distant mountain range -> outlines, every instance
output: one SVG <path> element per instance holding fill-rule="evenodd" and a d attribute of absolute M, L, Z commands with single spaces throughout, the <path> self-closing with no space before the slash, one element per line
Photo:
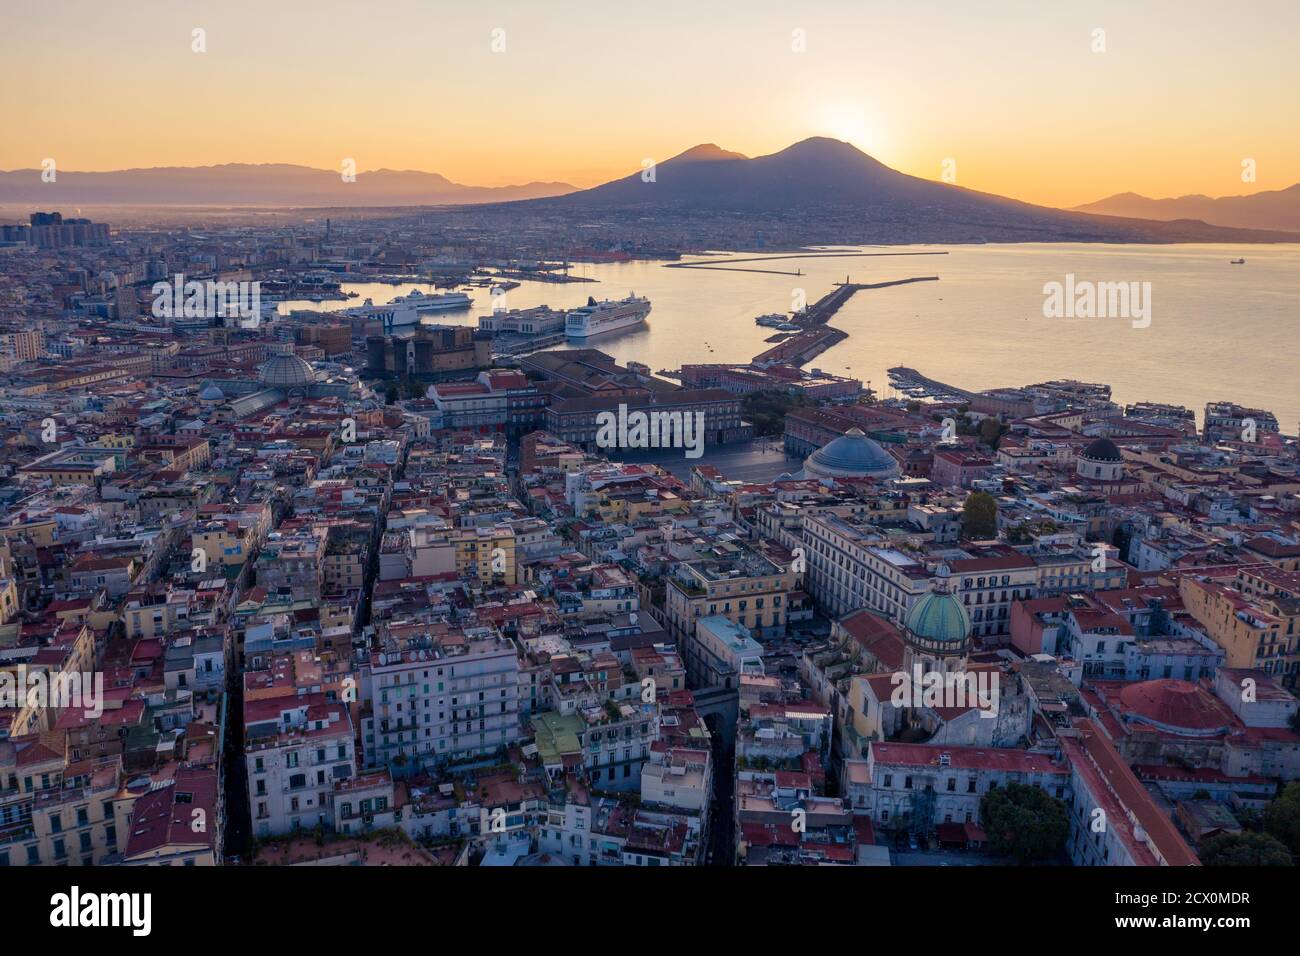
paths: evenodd
<path fill-rule="evenodd" d="M 1054 209 L 904 174 L 888 167 L 848 143 L 816 136 L 769 155 L 751 158 L 710 144 L 699 145 L 653 167 L 590 189 L 578 190 L 566 183 L 536 182 L 516 186 L 486 187 L 459 185 L 436 173 L 384 170 L 358 173 L 355 182 L 344 182 L 339 172 L 285 164 L 164 167 L 103 172 L 59 171 L 55 183 L 43 183 L 38 169 L 0 172 L 0 203 L 32 203 L 47 208 L 99 205 L 238 207 L 348 207 L 485 205 L 485 220 L 540 214 L 562 230 L 570 217 L 594 216 L 635 223 L 639 231 L 691 237 L 697 242 L 743 240 L 768 234 L 783 243 L 944 243 L 988 241 L 1229 242 L 1300 241 L 1300 185 L 1278 192 L 1220 199 L 1149 200 L 1129 193 L 1073 210 Z"/>
<path fill-rule="evenodd" d="M 128 205 L 272 206 L 337 206 L 433 205 L 491 203 L 558 195 L 574 191 L 574 187 L 566 183 L 539 182 L 499 187 L 466 186 L 435 173 L 385 169 L 357 173 L 354 182 L 344 182 L 341 172 L 288 164 L 226 164 L 206 167 L 157 167 L 104 172 L 57 171 L 55 183 L 43 183 L 39 168 L 0 172 L 0 202 L 57 205 L 123 204 Z"/>
<path fill-rule="evenodd" d="M 1242 228 L 1300 231 L 1300 182 L 1285 189 L 1244 195 L 1215 198 L 1197 194 L 1165 199 L 1152 199 L 1128 191 L 1076 208 L 1078 212 L 1134 217 L 1163 221 L 1193 218 L 1218 225 Z"/>
<path fill-rule="evenodd" d="M 776 218 L 812 225 L 833 222 L 848 230 L 840 241 L 921 242 L 990 241 L 1236 241 L 1247 242 L 1300 240 L 1300 234 L 1231 228 L 1188 219 L 1165 221 L 1092 214 L 1048 208 L 912 176 L 891 169 L 850 144 L 821 137 L 801 141 L 774 154 L 751 158 L 708 144 L 695 147 L 652 168 L 597 187 L 518 205 L 540 209 L 586 211 L 626 209 L 630 215 L 660 214 L 685 216 L 745 214 L 758 220 Z"/>

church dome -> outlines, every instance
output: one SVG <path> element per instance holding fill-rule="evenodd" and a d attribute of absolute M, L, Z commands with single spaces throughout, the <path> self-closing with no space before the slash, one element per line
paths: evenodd
<path fill-rule="evenodd" d="M 1113 462 L 1119 462 L 1123 461 L 1121 451 L 1110 439 L 1102 437 L 1091 442 L 1082 452 L 1081 457 L 1092 461 Z"/>
<path fill-rule="evenodd" d="M 814 452 L 804 460 L 804 474 L 810 477 L 849 478 L 859 477 L 897 478 L 899 472 L 898 465 L 890 454 L 858 428 L 853 428 Z"/>
<path fill-rule="evenodd" d="M 213 382 L 199 392 L 199 399 L 206 402 L 221 402 L 225 400 L 225 393 Z"/>
<path fill-rule="evenodd" d="M 310 364 L 295 354 L 289 353 L 280 353 L 271 356 L 260 369 L 260 380 L 263 385 L 272 388 L 303 388 L 315 382 L 316 375 Z"/>
<path fill-rule="evenodd" d="M 1120 692 L 1119 696 L 1125 718 L 1170 732 L 1190 736 L 1211 736 L 1225 733 L 1231 725 L 1231 716 L 1214 695 L 1192 683 L 1173 679 L 1158 679 L 1126 685 Z"/>
<path fill-rule="evenodd" d="M 970 633 L 971 625 L 968 613 L 954 594 L 943 592 L 928 592 L 909 610 L 904 619 L 905 627 L 911 635 L 923 642 L 941 645 L 955 645 L 963 643 Z"/>
<path fill-rule="evenodd" d="M 1122 480 L 1124 476 L 1124 467 L 1122 455 L 1119 448 L 1110 439 L 1102 437 L 1093 441 L 1080 452 L 1076 464 L 1076 471 L 1085 478 L 1098 481 L 1113 482 Z"/>

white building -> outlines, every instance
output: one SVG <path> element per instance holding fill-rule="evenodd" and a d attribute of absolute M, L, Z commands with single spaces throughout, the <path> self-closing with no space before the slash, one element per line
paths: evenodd
<path fill-rule="evenodd" d="M 252 823 L 256 837 L 285 834 L 295 830 L 334 825 L 333 798 L 335 783 L 353 777 L 356 772 L 354 730 L 347 704 L 329 701 L 323 693 L 246 701 L 244 711 L 246 733 L 245 756 Z"/>
<path fill-rule="evenodd" d="M 870 742 L 866 761 L 845 761 L 844 792 L 856 813 L 868 815 L 881 826 L 900 815 L 925 831 L 942 822 L 979 822 L 980 799 L 992 787 L 1004 787 L 1010 783 L 1038 786 L 1057 799 L 1066 798 L 1070 777 L 1069 767 L 1043 754 L 1008 748 L 978 748 Z M 917 814 L 929 819 L 916 820 Z"/>
<path fill-rule="evenodd" d="M 363 751 L 366 767 L 389 767 L 398 774 L 449 758 L 492 753 L 521 739 L 518 717 L 519 663 L 515 645 L 486 628 L 412 637 L 386 650 L 374 651 L 361 669 Z"/>

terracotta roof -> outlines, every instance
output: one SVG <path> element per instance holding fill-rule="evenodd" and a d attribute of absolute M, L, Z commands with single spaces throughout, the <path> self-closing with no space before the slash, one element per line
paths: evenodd
<path fill-rule="evenodd" d="M 1168 728 L 1195 731 L 1210 731 L 1228 728 L 1234 722 L 1231 714 L 1217 698 L 1203 688 L 1189 682 L 1172 679 L 1160 679 L 1129 685 L 1120 691 L 1119 699 L 1125 713 L 1135 715 Z"/>

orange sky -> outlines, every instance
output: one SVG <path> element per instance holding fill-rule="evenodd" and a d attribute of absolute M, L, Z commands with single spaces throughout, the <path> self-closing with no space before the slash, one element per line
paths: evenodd
<path fill-rule="evenodd" d="M 468 184 L 497 185 L 543 178 L 587 186 L 638 170 L 644 158 L 662 160 L 701 141 L 757 156 L 813 134 L 847 139 L 892 167 L 937 180 L 950 159 L 958 184 L 1049 205 L 1074 205 L 1127 189 L 1156 197 L 1198 192 L 1216 196 L 1282 188 L 1300 180 L 1300 70 L 1292 47 L 1300 29 L 1300 4 L 1275 0 L 1232 5 L 1208 2 L 942 2 L 663 0 L 644 5 L 572 0 L 518 2 L 159 0 L 47 0 L 6 10 L 0 43 L 7 79 L 0 87 L 0 169 L 31 168 L 52 156 L 63 171 L 244 162 L 292 162 L 333 169 L 352 157 L 361 171 L 383 167 L 427 169 Z M 1254 159 L 1257 182 L 1242 182 L 1242 160 Z M 193 30 L 205 30 L 206 53 L 193 52 Z M 1104 52 L 1093 52 L 1097 29 L 1104 30 Z"/>

